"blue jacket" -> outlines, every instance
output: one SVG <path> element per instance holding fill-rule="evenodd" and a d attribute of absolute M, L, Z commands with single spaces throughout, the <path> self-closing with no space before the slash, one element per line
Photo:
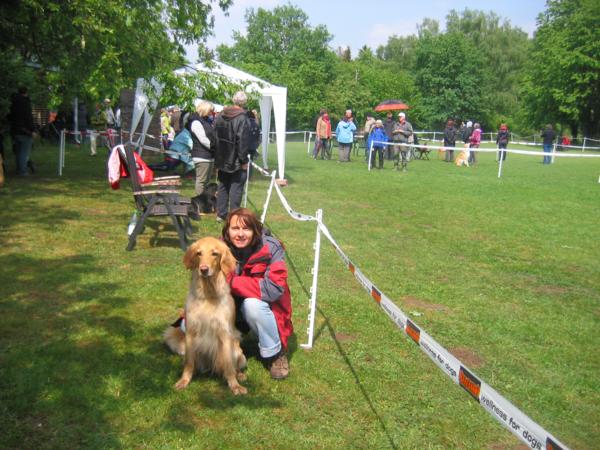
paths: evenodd
<path fill-rule="evenodd" d="M 336 136 L 338 143 L 349 144 L 353 142 L 353 133 L 356 129 L 356 125 L 352 122 L 347 122 L 342 120 L 338 124 L 336 128 Z"/>
<path fill-rule="evenodd" d="M 176 136 L 174 140 L 171 144 L 167 152 L 169 156 L 175 159 L 178 159 L 187 165 L 187 169 L 190 170 L 194 168 L 194 165 L 192 160 L 191 153 L 193 143 L 191 134 L 187 128 L 183 128 Z"/>
<path fill-rule="evenodd" d="M 381 142 L 388 142 L 388 139 L 384 129 L 376 127 L 372 131 L 369 135 L 367 145 L 367 149 L 370 150 L 372 141 Z M 372 148 L 383 148 L 384 144 L 374 143 Z"/>

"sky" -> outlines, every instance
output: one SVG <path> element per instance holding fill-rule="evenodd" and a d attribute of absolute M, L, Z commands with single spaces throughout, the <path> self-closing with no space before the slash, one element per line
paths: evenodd
<path fill-rule="evenodd" d="M 519 0 L 497 1 L 472 0 L 468 1 L 456 0 L 434 0 L 402 1 L 377 0 L 373 1 L 335 0 L 236 0 L 229 10 L 229 17 L 224 16 L 216 4 L 212 6 L 219 10 L 215 15 L 214 36 L 209 37 L 207 44 L 212 50 L 219 44 L 233 45 L 232 35 L 234 30 L 245 34 L 246 24 L 244 17 L 246 9 L 260 7 L 270 10 L 277 6 L 291 4 L 301 9 L 308 15 L 310 26 L 325 25 L 333 38 L 330 44 L 332 49 L 349 46 L 353 57 L 357 55 L 360 48 L 365 44 L 374 50 L 380 45 L 386 44 L 388 37 L 394 35 L 402 36 L 416 34 L 418 25 L 425 18 L 437 19 L 443 32 L 446 14 L 452 9 L 460 12 L 467 8 L 496 13 L 500 18 L 509 20 L 512 26 L 520 28 L 531 36 L 536 28 L 536 18 L 545 8 L 545 0 Z M 191 46 L 188 50 L 188 60 L 195 61 L 197 57 L 196 49 Z"/>

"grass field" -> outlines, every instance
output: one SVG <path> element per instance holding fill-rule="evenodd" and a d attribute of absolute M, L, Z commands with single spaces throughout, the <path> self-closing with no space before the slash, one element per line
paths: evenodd
<path fill-rule="evenodd" d="M 291 343 L 291 377 L 275 383 L 250 351 L 246 398 L 233 397 L 222 380 L 199 375 L 183 393 L 172 389 L 181 372 L 181 360 L 164 349 L 160 335 L 182 305 L 189 280 L 175 234 L 168 221 L 150 223 L 133 252 L 126 252 L 126 227 L 134 205 L 127 180 L 119 191 L 111 191 L 105 178 L 105 157 L 91 158 L 84 149 L 68 146 L 63 177 L 57 177 L 57 146 L 36 145 L 37 175 L 24 179 L 9 178 L 1 190 L 0 271 L 0 448 L 415 448 L 526 448 L 435 366 L 393 323 L 356 281 L 326 240 L 322 246 L 314 349 L 301 350 L 306 334 L 315 224 L 293 221 L 273 196 L 266 223 L 287 247 L 296 334 Z M 493 154 L 481 154 L 477 167 L 459 168 L 436 159 L 410 162 L 408 173 L 393 172 L 388 161 L 384 170 L 368 172 L 360 157 L 347 164 L 310 159 L 302 143 L 288 144 L 285 194 L 294 210 L 310 215 L 322 207 L 325 223 L 338 243 L 362 272 L 419 325 L 525 413 L 573 449 L 597 448 L 600 441 L 600 207 L 600 159 L 561 159 L 549 167 L 528 156 L 509 155 L 500 180 Z M 248 195 L 252 208 L 261 209 L 269 181 L 256 173 Z M 196 223 L 196 237 L 220 234 L 213 215 Z M 192 180 L 186 180 L 185 192 L 192 193 Z"/>

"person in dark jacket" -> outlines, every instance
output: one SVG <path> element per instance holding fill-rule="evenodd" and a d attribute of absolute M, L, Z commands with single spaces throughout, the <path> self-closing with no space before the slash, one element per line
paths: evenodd
<path fill-rule="evenodd" d="M 472 121 L 468 121 L 465 126 L 461 127 L 460 134 L 461 132 L 461 138 L 465 144 L 469 144 L 470 142 L 470 138 L 473 131 L 473 125 Z"/>
<path fill-rule="evenodd" d="M 446 147 L 445 156 L 445 161 L 452 163 L 454 160 L 454 150 L 448 148 L 450 147 L 453 148 L 456 146 L 456 139 L 457 131 L 454 126 L 454 122 L 452 119 L 448 119 L 446 127 L 444 131 L 444 147 Z"/>
<path fill-rule="evenodd" d="M 289 365 L 287 357 L 288 340 L 293 332 L 291 296 L 287 281 L 288 275 L 283 245 L 266 230 L 253 212 L 245 208 L 238 208 L 230 212 L 222 231 L 223 239 L 238 261 L 237 269 L 229 279 L 232 295 L 236 302 L 237 317 L 236 326 L 242 331 L 251 329 L 258 338 L 258 346 L 261 357 L 267 362 L 272 379 L 282 379 L 288 377 Z"/>
<path fill-rule="evenodd" d="M 393 115 L 391 112 L 387 112 L 386 119 L 383 123 L 383 127 L 387 137 L 388 141 L 389 142 L 393 141 L 393 133 L 395 122 L 393 119 Z M 385 159 L 390 160 L 392 159 L 393 150 L 391 146 L 387 146 L 384 150 L 384 155 Z"/>
<path fill-rule="evenodd" d="M 20 87 L 17 92 L 11 98 L 10 113 L 9 111 L 10 132 L 13 142 L 13 148 L 16 158 L 16 171 L 18 176 L 28 176 L 27 170 L 33 142 L 34 125 L 31 102 L 28 93 L 27 87 Z"/>
<path fill-rule="evenodd" d="M 214 105 L 207 101 L 201 101 L 196 108 L 196 112 L 191 114 L 184 127 L 190 131 L 192 139 L 192 147 L 191 154 L 195 169 L 195 190 L 196 196 L 192 200 L 197 209 L 198 213 L 204 212 L 207 201 L 205 191 L 213 173 L 214 157 L 217 142 L 214 130 L 208 119 L 212 114 L 214 110 Z"/>
<path fill-rule="evenodd" d="M 242 91 L 237 91 L 233 97 L 234 106 L 226 106 L 216 120 L 215 126 L 217 141 L 217 150 L 215 154 L 215 165 L 218 170 L 217 208 L 217 222 L 223 222 L 227 216 L 228 211 L 235 209 L 240 206 L 247 174 L 246 172 L 249 159 L 249 147 L 250 133 L 245 107 L 247 100 L 246 94 Z"/>
<path fill-rule="evenodd" d="M 556 136 L 556 134 L 551 124 L 547 124 L 545 130 L 540 134 L 543 139 L 543 150 L 545 154 L 543 160 L 543 164 L 550 164 L 552 159 L 551 155 Z"/>
<path fill-rule="evenodd" d="M 504 151 L 507 147 L 509 140 L 510 135 L 506 124 L 501 124 L 497 135 L 496 142 L 500 151 L 498 153 L 498 161 L 505 161 L 507 152 Z"/>

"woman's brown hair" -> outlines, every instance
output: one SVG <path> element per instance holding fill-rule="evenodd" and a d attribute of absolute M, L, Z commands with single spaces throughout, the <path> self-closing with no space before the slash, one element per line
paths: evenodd
<path fill-rule="evenodd" d="M 263 225 L 262 224 L 254 212 L 246 208 L 238 208 L 229 212 L 222 231 L 222 235 L 224 240 L 230 248 L 234 247 L 230 239 L 228 231 L 231 225 L 232 219 L 235 215 L 241 223 L 249 228 L 253 231 L 253 236 L 249 247 L 252 248 L 256 247 L 262 240 Z"/>

